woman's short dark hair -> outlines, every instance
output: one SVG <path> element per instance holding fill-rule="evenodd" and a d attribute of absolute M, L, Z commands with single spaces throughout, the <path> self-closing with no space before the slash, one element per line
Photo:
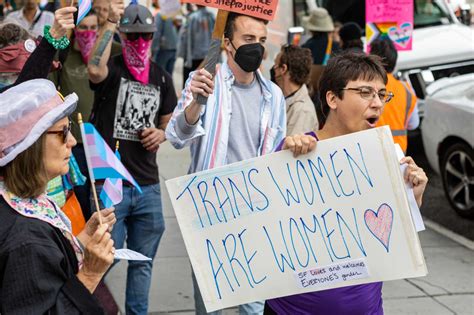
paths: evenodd
<path fill-rule="evenodd" d="M 281 54 L 279 63 L 280 66 L 284 64 L 287 65 L 290 76 L 291 81 L 299 85 L 305 84 L 309 82 L 311 68 L 313 61 L 311 50 L 293 45 L 289 45 L 281 47 Z"/>
<path fill-rule="evenodd" d="M 44 193 L 48 182 L 49 181 L 44 167 L 43 155 L 44 151 L 45 135 L 44 133 L 36 142 L 27 149 L 16 156 L 16 158 L 6 165 L 0 168 L 0 174 L 3 178 L 7 190 L 19 197 L 24 198 L 35 198 Z"/>
<path fill-rule="evenodd" d="M 396 49 L 394 45 L 390 39 L 386 38 L 379 38 L 371 43 L 370 48 L 370 53 L 378 56 L 382 58 L 384 68 L 388 73 L 392 73 L 395 67 L 397 60 L 398 54 Z"/>
<path fill-rule="evenodd" d="M 319 85 L 319 92 L 322 110 L 325 117 L 328 116 L 330 109 L 326 99 L 327 92 L 332 91 L 338 98 L 343 99 L 343 93 L 342 89 L 347 85 L 349 81 L 355 81 L 359 80 L 372 81 L 376 79 L 381 79 L 386 85 L 387 81 L 387 75 L 385 70 L 382 65 L 380 57 L 372 55 L 367 55 L 363 53 L 350 51 L 348 52 L 343 52 L 329 59 L 328 63 L 325 68 L 320 78 Z"/>

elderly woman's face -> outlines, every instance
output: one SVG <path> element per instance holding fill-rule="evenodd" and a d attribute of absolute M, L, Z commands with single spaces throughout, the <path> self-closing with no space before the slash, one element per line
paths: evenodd
<path fill-rule="evenodd" d="M 45 143 L 43 160 L 47 174 L 49 179 L 52 179 L 60 175 L 66 174 L 69 170 L 69 163 L 72 148 L 78 143 L 69 130 L 69 119 L 66 117 L 59 121 L 47 130 Z"/>

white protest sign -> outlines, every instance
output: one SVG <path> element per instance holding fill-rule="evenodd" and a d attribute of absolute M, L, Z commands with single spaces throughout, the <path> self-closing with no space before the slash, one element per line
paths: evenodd
<path fill-rule="evenodd" d="M 350 285 L 423 276 L 428 273 L 415 227 L 411 217 L 404 184 L 389 127 L 383 127 L 318 142 L 315 151 L 295 159 L 290 152 L 285 151 L 170 180 L 166 183 L 187 250 L 208 312 L 254 301 Z"/>

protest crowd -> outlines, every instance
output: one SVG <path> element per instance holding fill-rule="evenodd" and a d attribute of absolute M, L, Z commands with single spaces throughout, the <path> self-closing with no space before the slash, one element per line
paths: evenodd
<path fill-rule="evenodd" d="M 394 141 L 407 151 L 407 130 L 418 128 L 419 122 L 416 97 L 409 86 L 393 75 L 398 51 L 389 39 L 381 38 L 371 44 L 371 54 L 364 52 L 361 27 L 353 22 L 342 24 L 334 21 L 324 8 L 314 8 L 303 20 L 309 38 L 299 45 L 284 42 L 276 56 L 269 56 L 265 46 L 269 36 L 267 19 L 230 11 L 226 17 L 215 71 L 205 65 L 214 40 L 213 31 L 219 22 L 214 10 L 202 5 L 179 3 L 179 11 L 171 16 L 161 10 L 159 1 L 150 1 L 149 6 L 121 0 L 65 1 L 1 1 L 0 46 L 0 314 L 117 314 L 117 307 L 102 279 L 121 257 L 117 255 L 124 247 L 140 257 L 128 260 L 125 314 L 147 314 L 154 258 L 165 230 L 157 160 L 162 142 L 169 141 L 175 149 L 189 149 L 191 154 L 189 175 L 283 150 L 289 150 L 297 157 L 318 150 L 317 142 L 386 125 L 390 126 Z M 247 303 L 239 306 L 239 314 L 383 314 L 382 282 L 373 282 Z M 412 186 L 416 202 L 420 207 L 428 178 L 411 157 L 404 157 L 399 163 L 407 165 L 403 179 Z M 194 271 L 189 277 L 193 284 L 196 314 L 208 314 Z M 183 90 L 177 92 L 173 76 L 177 58 L 182 58 Z M 265 59 L 273 60 L 274 66 L 265 74 L 261 63 Z M 264 5 L 257 10 L 272 15 Z"/>

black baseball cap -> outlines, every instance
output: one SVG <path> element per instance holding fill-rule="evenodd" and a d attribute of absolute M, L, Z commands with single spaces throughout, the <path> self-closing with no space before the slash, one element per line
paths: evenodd
<path fill-rule="evenodd" d="M 123 16 L 120 21 L 119 27 L 119 31 L 125 33 L 154 33 L 156 30 L 156 26 L 154 22 L 154 18 L 150 11 L 146 7 L 142 5 L 136 4 L 130 4 L 125 10 Z"/>

